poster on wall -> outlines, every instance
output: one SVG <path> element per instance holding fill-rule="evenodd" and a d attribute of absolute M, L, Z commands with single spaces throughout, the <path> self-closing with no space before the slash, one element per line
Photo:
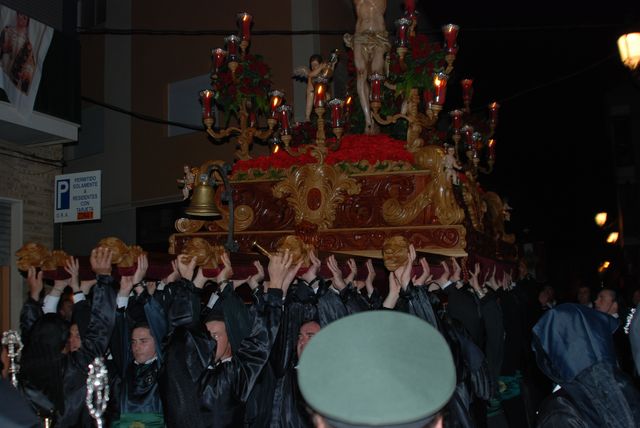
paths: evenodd
<path fill-rule="evenodd" d="M 54 199 L 54 223 L 60 223 L 84 221 L 97 220 L 101 219 L 101 170 L 61 175 L 55 176 Z"/>
<path fill-rule="evenodd" d="M 6 93 L 9 100 L 21 115 L 27 116 L 32 112 L 42 73 L 42 67 L 53 36 L 53 28 L 47 26 L 7 7 L 0 5 L 0 67 L 0 86 Z"/>

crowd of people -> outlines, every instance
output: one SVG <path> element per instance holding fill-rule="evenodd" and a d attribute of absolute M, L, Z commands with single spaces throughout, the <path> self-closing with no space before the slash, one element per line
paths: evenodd
<path fill-rule="evenodd" d="M 516 272 L 482 271 L 479 264 L 465 267 L 469 274 L 463 275 L 463 260 L 451 258 L 433 270 L 407 241 L 406 250 L 385 263 L 388 269 L 388 292 L 375 287 L 376 271 L 370 259 L 361 267 L 351 258 L 342 267 L 333 255 L 322 262 L 311 248 L 306 265 L 287 248 L 271 254 L 266 269 L 257 259 L 253 265 L 255 273 L 244 279 L 235 278 L 230 254 L 224 253 L 215 276 L 196 265 L 196 258 L 180 254 L 172 264 L 171 273 L 160 281 L 149 280 L 147 255 L 139 255 L 133 275 L 118 276 L 113 270 L 111 249 L 100 247 L 93 250 L 89 261 L 97 279 L 81 282 L 78 259 L 68 258 L 65 268 L 70 278 L 45 287 L 42 272 L 30 267 L 26 279 L 29 296 L 22 309 L 20 324 L 23 343 L 17 391 L 29 406 L 2 399 L 1 426 L 40 426 L 45 418 L 54 427 L 87 427 L 93 424 L 85 403 L 87 367 L 95 357 L 106 357 L 111 395 L 104 419 L 112 427 L 223 427 L 404 426 L 486 427 L 499 414 L 510 427 L 552 426 L 621 427 L 640 426 L 640 397 L 634 353 L 639 341 L 638 317 L 627 317 L 615 290 L 601 289 L 594 302 L 582 288 L 575 303 L 556 304 L 553 287 L 538 284 L 521 261 Z M 445 350 L 416 359 L 429 346 L 421 347 L 423 331 L 425 343 L 443 342 Z M 421 322 L 405 324 L 405 318 L 385 318 L 400 311 Z M 7 379 L 9 366 L 4 348 L 2 376 Z M 397 415 L 416 415 L 414 420 L 391 420 Z M 238 291 L 250 288 L 251 304 Z M 332 275 L 320 276 L 323 262 Z M 3 392 L 14 388 L 2 382 Z M 452 376 L 445 374 L 451 360 Z M 358 395 L 345 400 L 344 393 Z"/>

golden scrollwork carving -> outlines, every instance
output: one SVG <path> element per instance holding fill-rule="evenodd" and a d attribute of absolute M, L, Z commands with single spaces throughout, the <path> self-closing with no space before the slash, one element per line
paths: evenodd
<path fill-rule="evenodd" d="M 246 230 L 254 222 L 255 218 L 255 213 L 252 207 L 248 205 L 240 205 L 234 208 L 234 231 L 238 232 Z M 228 224 L 228 219 L 229 215 L 228 210 L 221 209 L 222 219 L 215 221 L 215 224 L 223 230 L 227 231 L 229 229 Z"/>
<path fill-rule="evenodd" d="M 185 218 L 181 218 L 176 221 L 174 225 L 176 230 L 182 233 L 194 233 L 200 230 L 204 225 L 206 221 L 204 220 L 196 220 Z"/>
<path fill-rule="evenodd" d="M 360 193 L 361 186 L 356 180 L 339 171 L 331 165 L 318 164 L 308 164 L 300 168 L 288 171 L 286 178 L 274 186 L 272 190 L 275 198 L 282 198 L 288 195 L 286 200 L 295 213 L 295 220 L 296 224 L 306 221 L 317 225 L 319 230 L 325 230 L 332 226 L 335 219 L 337 206 L 344 201 L 346 194 L 353 195 Z"/>
<path fill-rule="evenodd" d="M 463 197 L 468 210 L 471 222 L 474 228 L 482 233 L 484 230 L 483 218 L 486 211 L 486 205 L 480 195 L 476 181 L 471 173 L 466 173 L 467 181 L 463 182 L 462 189 Z"/>
<path fill-rule="evenodd" d="M 444 150 L 438 146 L 430 145 L 415 149 L 414 158 L 418 166 L 431 172 L 431 179 L 424 190 L 407 203 L 403 204 L 396 198 L 389 199 L 382 205 L 382 214 L 385 221 L 392 226 L 400 226 L 409 224 L 430 204 L 434 204 L 434 211 L 440 223 L 444 225 L 459 224 L 464 218 L 464 212 L 457 203 L 454 196 L 451 182 L 445 176 L 443 163 L 444 159 Z"/>

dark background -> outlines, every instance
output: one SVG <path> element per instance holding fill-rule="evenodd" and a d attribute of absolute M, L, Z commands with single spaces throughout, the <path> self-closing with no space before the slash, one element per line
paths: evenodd
<path fill-rule="evenodd" d="M 609 93 L 622 87 L 634 97 L 640 97 L 640 88 L 619 59 L 616 42 L 620 35 L 633 29 L 640 32 L 639 5 L 635 2 L 599 2 L 595 5 L 573 2 L 435 2 L 419 1 L 416 6 L 421 15 L 421 27 L 435 34 L 442 24 L 455 23 L 461 27 L 458 39 L 460 49 L 448 92 L 444 112 L 462 106 L 458 82 L 464 78 L 474 78 L 474 97 L 472 107 L 481 109 L 494 100 L 501 104 L 497 132 L 497 161 L 493 175 L 480 177 L 482 186 L 507 198 L 513 209 L 511 223 L 506 227 L 516 233 L 519 242 L 544 242 L 548 279 L 555 285 L 561 287 L 579 276 L 588 281 L 600 281 L 594 274 L 598 264 L 614 250 L 603 245 L 603 232 L 596 227 L 593 219 L 596 212 L 605 210 L 615 217 L 617 205 L 612 135 L 615 125 L 608 116 L 606 100 Z M 616 129 L 618 139 L 627 139 L 631 145 L 629 129 Z"/>

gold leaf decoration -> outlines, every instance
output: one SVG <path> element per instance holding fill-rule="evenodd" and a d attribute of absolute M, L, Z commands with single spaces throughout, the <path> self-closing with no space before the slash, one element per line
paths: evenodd
<path fill-rule="evenodd" d="M 334 166 L 322 164 L 308 164 L 298 169 L 290 169 L 284 179 L 273 187 L 273 195 L 277 198 L 288 196 L 286 200 L 295 213 L 295 223 L 299 224 L 304 221 L 317 225 L 319 230 L 325 230 L 331 227 L 335 219 L 337 206 L 344 201 L 346 194 L 353 195 L 360 193 L 361 186 L 357 181 L 338 171 Z"/>

